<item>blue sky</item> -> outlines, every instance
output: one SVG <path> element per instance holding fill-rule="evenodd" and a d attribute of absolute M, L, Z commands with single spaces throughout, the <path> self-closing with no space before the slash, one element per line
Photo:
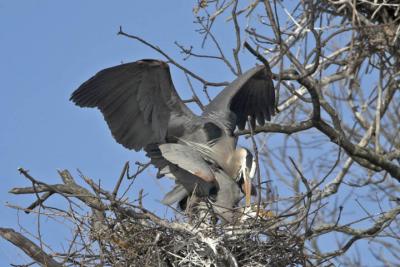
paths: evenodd
<path fill-rule="evenodd" d="M 94 109 L 79 109 L 68 100 L 71 94 L 79 85 L 101 69 L 115 65 L 144 58 L 162 58 L 159 54 L 137 42 L 117 35 L 120 24 L 127 33 L 140 36 L 158 46 L 185 65 L 213 81 L 225 81 L 234 79 L 233 75 L 219 64 L 206 64 L 201 60 L 184 61 L 173 41 L 199 48 L 201 40 L 194 30 L 192 9 L 195 1 L 181 0 L 157 1 L 117 1 L 87 0 L 53 1 L 47 0 L 26 1 L 18 0 L 8 1 L 0 0 L 0 109 L 1 119 L 0 142 L 0 226 L 18 228 L 18 222 L 31 231 L 35 233 L 37 217 L 25 214 L 6 207 L 7 202 L 25 207 L 35 200 L 32 196 L 15 196 L 7 193 L 11 188 L 31 185 L 17 171 L 18 167 L 27 168 L 32 176 L 50 183 L 60 183 L 56 169 L 69 169 L 79 182 L 77 168 L 95 180 L 100 179 L 104 188 L 113 188 L 125 161 L 147 161 L 143 154 L 126 150 L 114 141 L 99 111 Z M 149 194 L 144 203 L 151 209 L 159 208 L 158 202 L 169 188 L 165 181 L 154 179 L 154 170 L 149 170 L 134 183 L 135 190 L 145 189 Z M 0 266 L 12 263 L 22 264 L 31 262 L 24 254 L 0 238 Z M 45 229 L 43 238 L 58 248 L 69 233 L 60 225 L 42 218 Z M 191 96 L 184 76 L 181 71 L 171 68 L 173 79 L 183 99 Z M 216 27 L 216 32 L 229 52 L 234 43 L 228 30 Z M 244 52 L 242 56 L 244 70 L 255 63 L 255 59 Z M 62 199 L 56 198 L 50 200 L 49 204 L 57 205 Z M 206 46 L 206 51 L 210 52 L 214 48 Z M 194 83 L 197 88 L 201 88 L 199 84 Z"/>

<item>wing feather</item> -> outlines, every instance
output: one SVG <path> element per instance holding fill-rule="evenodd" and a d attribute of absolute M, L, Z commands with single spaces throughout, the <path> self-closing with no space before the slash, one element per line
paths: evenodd
<path fill-rule="evenodd" d="M 163 144 L 159 146 L 159 148 L 163 157 L 170 162 L 177 165 L 182 169 L 200 178 L 206 182 L 213 182 L 215 179 L 214 173 L 210 166 L 204 159 L 199 152 L 193 149 L 188 146 L 180 144 Z"/>
<path fill-rule="evenodd" d="M 141 60 L 136 62 L 124 64 L 106 69 L 101 71 L 84 83 L 72 94 L 71 99 L 77 105 L 83 107 L 96 107 L 100 109 L 113 135 L 117 142 L 130 149 L 139 150 L 151 143 L 163 143 L 167 137 L 167 132 L 170 130 L 178 135 L 183 130 L 178 131 L 167 128 L 179 125 L 183 122 L 190 122 L 194 121 L 196 117 L 187 107 L 180 98 L 177 93 L 172 82 L 168 65 L 164 62 L 157 60 Z M 179 123 L 170 123 L 174 120 L 179 120 Z"/>
<path fill-rule="evenodd" d="M 245 128 L 248 117 L 250 117 L 250 122 L 254 128 L 257 120 L 258 125 L 263 125 L 265 121 L 269 121 L 275 113 L 275 91 L 272 79 L 272 73 L 263 66 L 256 66 L 240 76 L 218 94 L 209 104 L 203 113 L 203 117 L 213 117 L 217 116 L 219 120 L 229 127 L 232 132 L 236 126 L 241 130 Z M 231 116 L 232 112 L 235 116 Z"/>

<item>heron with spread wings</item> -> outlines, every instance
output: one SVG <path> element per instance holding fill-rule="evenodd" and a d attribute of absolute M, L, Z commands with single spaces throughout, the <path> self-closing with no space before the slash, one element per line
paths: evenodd
<path fill-rule="evenodd" d="M 214 202 L 218 206 L 228 209 L 236 207 L 241 198 L 241 190 L 245 193 L 247 206 L 250 204 L 251 190 L 251 179 L 254 175 L 256 164 L 250 151 L 242 147 L 237 147 L 237 139 L 233 133 L 237 126 L 242 131 L 248 121 L 254 130 L 256 123 L 263 126 L 275 113 L 275 93 L 270 70 L 262 66 L 256 66 L 241 75 L 219 93 L 204 109 L 200 116 L 195 115 L 180 98 L 173 84 L 168 64 L 159 60 L 145 59 L 102 70 L 79 87 L 71 96 L 71 100 L 80 107 L 97 107 L 102 113 L 116 141 L 129 149 L 139 150 L 144 149 L 150 158 L 153 165 L 158 168 L 160 176 L 168 176 L 175 179 L 176 185 L 172 191 L 166 194 L 163 201 L 166 205 L 183 201 L 193 193 L 200 197 L 215 195 Z"/>

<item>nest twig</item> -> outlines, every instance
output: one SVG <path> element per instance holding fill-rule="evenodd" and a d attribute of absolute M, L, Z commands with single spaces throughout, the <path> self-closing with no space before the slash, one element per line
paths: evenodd
<path fill-rule="evenodd" d="M 364 41 L 368 48 L 377 51 L 386 51 L 390 48 L 393 53 L 392 47 L 398 49 L 400 46 L 400 41 L 399 37 L 400 33 L 400 3 L 394 0 L 384 1 L 358 0 L 355 1 L 351 0 L 344 1 L 326 0 L 322 2 L 322 4 L 325 10 L 336 16 L 342 17 L 354 27 L 355 31 L 359 33 L 359 38 Z"/>

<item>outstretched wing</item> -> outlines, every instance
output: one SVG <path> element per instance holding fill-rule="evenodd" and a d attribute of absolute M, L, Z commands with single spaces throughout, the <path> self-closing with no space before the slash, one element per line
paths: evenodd
<path fill-rule="evenodd" d="M 101 71 L 80 86 L 72 95 L 70 100 L 80 107 L 96 107 L 100 109 L 116 141 L 129 149 L 133 149 L 137 151 L 151 143 L 164 143 L 168 131 L 178 134 L 184 130 L 177 127 L 194 120 L 195 116 L 182 101 L 175 90 L 167 63 L 156 60 L 141 60 L 136 62 L 124 64 L 106 69 Z M 168 129 L 174 127 L 180 129 Z"/>
<path fill-rule="evenodd" d="M 209 104 L 204 111 L 203 116 L 210 117 L 215 120 L 219 120 L 232 129 L 232 132 L 237 125 L 239 129 L 244 130 L 246 122 L 249 116 L 253 129 L 255 125 L 256 120 L 259 125 L 264 125 L 265 121 L 269 121 L 275 113 L 275 92 L 271 72 L 261 65 L 248 70 L 247 72 L 240 76 L 218 94 Z"/>

